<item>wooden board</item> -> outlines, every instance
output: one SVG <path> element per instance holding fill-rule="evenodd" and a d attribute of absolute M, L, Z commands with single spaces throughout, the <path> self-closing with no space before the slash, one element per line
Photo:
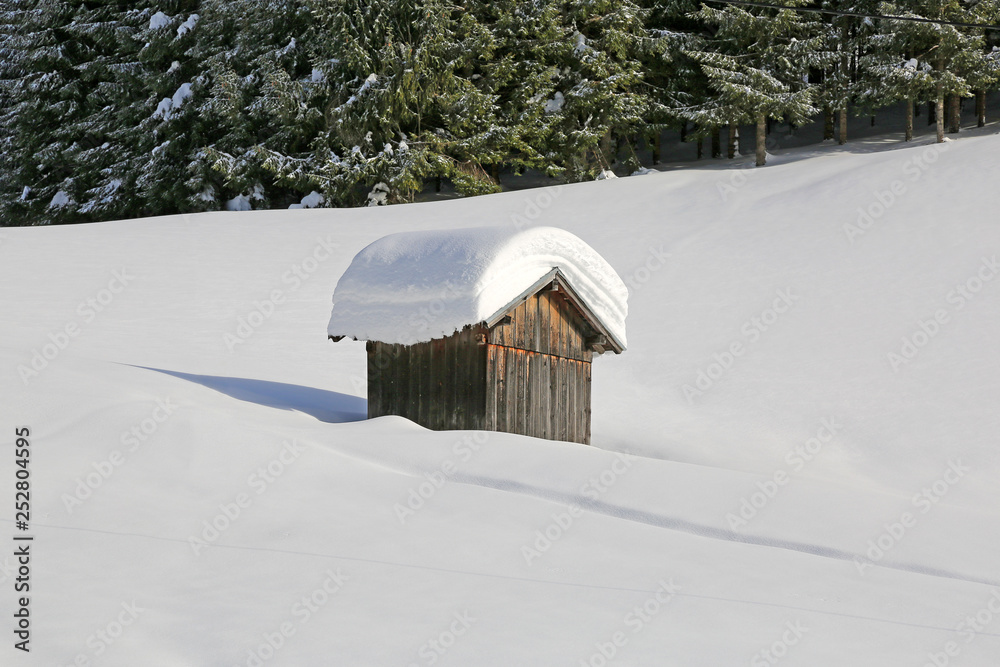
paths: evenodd
<path fill-rule="evenodd" d="M 586 339 L 595 333 L 576 309 L 559 291 L 545 290 L 528 297 L 509 312 L 509 321 L 503 321 L 489 330 L 489 343 L 585 361 L 592 361 L 593 353 L 586 345 Z"/>
<path fill-rule="evenodd" d="M 370 418 L 394 413 L 431 429 L 483 429 L 504 431 L 545 438 L 590 443 L 590 387 L 592 352 L 585 343 L 594 332 L 575 306 L 558 290 L 544 289 L 515 305 L 507 319 L 488 329 L 483 325 L 469 326 L 449 337 L 408 346 L 372 342 L 368 347 L 369 400 L 368 411 Z"/>

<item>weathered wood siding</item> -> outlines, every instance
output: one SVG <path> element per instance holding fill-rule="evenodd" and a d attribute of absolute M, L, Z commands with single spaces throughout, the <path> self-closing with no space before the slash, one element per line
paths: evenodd
<path fill-rule="evenodd" d="M 477 341 L 476 334 L 486 334 L 486 327 L 467 327 L 453 336 L 407 346 L 377 342 L 368 342 L 368 418 L 398 414 L 432 430 L 469 429 L 485 429 L 486 374 L 486 348 Z"/>
<path fill-rule="evenodd" d="M 498 324 L 490 330 L 488 341 L 486 415 L 486 429 L 589 444 L 590 436 L 592 351 L 587 346 L 586 339 L 592 332 L 586 322 L 561 293 L 546 289 L 530 296 L 510 312 L 510 322 Z"/>
<path fill-rule="evenodd" d="M 594 332 L 577 310 L 559 291 L 544 288 L 512 309 L 508 319 L 489 329 L 483 325 L 469 326 L 447 338 L 407 346 L 373 342 L 368 342 L 368 418 L 392 414 L 402 416 L 433 430 L 468 429 L 493 430 L 589 444 L 591 415 L 591 363 L 593 354 L 586 341 Z"/>

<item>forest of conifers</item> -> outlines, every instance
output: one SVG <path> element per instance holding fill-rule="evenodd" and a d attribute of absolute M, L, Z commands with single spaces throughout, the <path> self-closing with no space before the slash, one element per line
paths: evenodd
<path fill-rule="evenodd" d="M 772 0 L 767 7 L 687 0 L 498 1 L 453 3 L 440 0 L 157 0 L 82 2 L 10 0 L 0 14 L 0 225 L 83 222 L 224 209 L 370 205 L 408 201 L 429 183 L 446 181 L 462 196 L 499 191 L 501 173 L 540 172 L 564 182 L 591 179 L 612 166 L 639 167 L 639 150 L 657 151 L 663 129 L 684 127 L 687 137 L 710 139 L 717 152 L 733 157 L 730 127 L 757 126 L 757 163 L 764 163 L 763 130 L 769 119 L 823 123 L 824 137 L 846 141 L 847 116 L 905 103 L 906 139 L 912 136 L 913 105 L 930 103 L 939 134 L 957 130 L 959 103 L 967 97 L 984 123 L 986 94 L 1000 82 L 1000 32 L 990 29 L 1000 17 L 1000 0 L 918 0 L 886 2 L 871 0 Z"/>

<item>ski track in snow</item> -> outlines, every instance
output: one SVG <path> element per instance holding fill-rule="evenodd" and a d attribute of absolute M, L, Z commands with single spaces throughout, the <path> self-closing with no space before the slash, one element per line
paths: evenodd
<path fill-rule="evenodd" d="M 883 559 L 875 564 L 862 554 L 827 546 L 750 534 L 742 534 L 726 529 L 647 511 L 524 483 L 509 479 L 466 474 L 456 472 L 448 477 L 449 481 L 532 497 L 569 506 L 577 506 L 585 510 L 610 517 L 686 533 L 707 538 L 756 546 L 782 549 L 832 559 L 853 562 L 859 560 L 866 565 L 996 587 L 1000 587 L 1000 581 L 921 564 L 901 562 Z M 420 478 L 427 470 L 414 468 L 408 469 L 401 466 L 351 453 L 333 450 L 344 456 L 402 474 Z"/>
<path fill-rule="evenodd" d="M 763 547 L 776 548 L 832 559 L 851 562 L 859 561 L 871 566 L 995 587 L 1000 587 L 1000 581 L 927 565 L 882 559 L 875 564 L 862 554 L 832 547 L 791 540 L 737 533 L 727 529 L 594 499 L 528 484 L 508 478 L 496 478 L 455 472 L 448 479 L 457 483 L 508 492 L 566 505 L 576 505 L 588 511 L 610 517 L 686 533 L 706 538 Z M 160 369 L 136 366 L 201 384 L 239 400 L 246 400 L 273 407 L 289 409 L 295 407 L 295 402 L 281 399 L 262 400 L 278 383 L 195 375 Z M 351 460 L 393 473 L 419 477 L 428 471 L 417 466 L 405 466 L 377 458 L 324 445 L 326 449 Z M 239 381 L 260 383 L 266 389 L 253 392 L 253 396 L 243 395 L 232 391 L 228 385 Z M 310 410 L 302 410 L 306 415 Z"/>
<path fill-rule="evenodd" d="M 657 590 L 553 580 L 432 566 L 398 561 L 350 556 L 327 553 L 216 543 L 207 548 L 326 558 L 376 565 L 381 565 L 463 576 L 481 577 L 526 583 L 612 591 L 656 594 Z M 809 607 L 677 591 L 673 595 L 694 599 L 791 610 L 815 614 L 938 631 L 951 634 L 955 632 L 955 628 L 916 623 L 893 619 L 817 609 Z M 93 528 L 36 523 L 34 527 L 56 530 L 65 530 L 128 538 L 137 538 L 169 542 L 189 546 L 188 539 L 159 536 L 132 532 L 122 532 Z M 981 631 L 976 636 L 988 636 L 1000 638 L 1000 633 Z M 12 520 L 0 519 L 4 523 L 12 524 Z"/>

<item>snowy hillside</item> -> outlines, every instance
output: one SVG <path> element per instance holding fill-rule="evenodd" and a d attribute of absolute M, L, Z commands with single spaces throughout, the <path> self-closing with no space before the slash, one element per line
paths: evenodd
<path fill-rule="evenodd" d="M 676 666 L 993 666 L 1000 654 L 1000 381 L 1000 227 L 997 223 L 1000 137 L 991 132 L 940 145 L 879 142 L 784 152 L 765 169 L 706 167 L 468 199 L 368 209 L 222 213 L 0 232 L 1 404 L 7 453 L 0 462 L 3 525 L 14 535 L 15 427 L 31 429 L 31 654 L 16 651 L 10 631 L 0 664 L 150 666 Z M 480 225 L 555 226 L 578 236 L 608 260 L 628 286 L 628 351 L 594 362 L 593 447 L 495 433 L 427 431 L 399 417 L 365 421 L 365 345 L 325 338 L 333 289 L 357 252 L 386 233 Z M 0 612 L 13 627 L 15 562 L 11 546 L 0 559 Z"/>

